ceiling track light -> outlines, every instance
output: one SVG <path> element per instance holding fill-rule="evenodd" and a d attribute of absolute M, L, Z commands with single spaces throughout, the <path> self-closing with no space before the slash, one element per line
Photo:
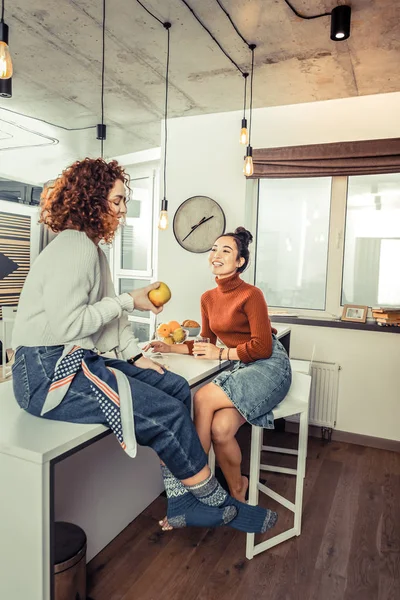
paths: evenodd
<path fill-rule="evenodd" d="M 12 96 L 12 78 L 8 78 L 10 79 L 0 79 L 0 97 L 3 98 L 11 98 Z"/>
<path fill-rule="evenodd" d="M 7 25 L 4 21 L 4 0 L 2 0 L 2 5 L 0 23 L 0 80 L 7 80 L 11 78 L 13 74 L 13 66 L 8 44 L 9 44 L 9 29 Z"/>
<path fill-rule="evenodd" d="M 166 230 L 168 226 L 168 203 L 166 190 L 167 188 L 167 153 L 168 131 L 167 121 L 168 119 L 168 102 L 169 80 L 170 45 L 170 33 L 171 23 L 166 22 L 162 24 L 167 31 L 167 51 L 166 64 L 165 87 L 165 96 L 164 119 L 164 157 L 163 180 L 163 198 L 161 204 L 161 209 L 159 217 L 158 228 L 161 230 Z"/>
<path fill-rule="evenodd" d="M 331 17 L 331 28 L 330 39 L 333 41 L 343 41 L 349 38 L 350 36 L 351 7 L 348 5 L 340 5 L 331 10 L 333 11 L 314 15 L 303 15 L 295 8 L 290 0 L 283 0 L 297 17 L 306 20 L 311 20 L 329 16 Z"/>
<path fill-rule="evenodd" d="M 332 10 L 331 17 L 331 28 L 330 39 L 334 41 L 344 41 L 350 37 L 351 17 L 351 7 L 348 5 L 341 5 L 336 7 Z"/>
<path fill-rule="evenodd" d="M 246 154 L 243 168 L 243 172 L 246 177 L 252 176 L 254 172 L 254 168 L 253 164 L 251 140 L 252 123 L 253 101 L 253 87 L 254 65 L 254 52 L 256 48 L 256 44 L 250 44 L 249 47 L 252 53 L 251 73 L 250 84 L 250 106 L 249 129 L 248 144 L 246 150 Z"/>

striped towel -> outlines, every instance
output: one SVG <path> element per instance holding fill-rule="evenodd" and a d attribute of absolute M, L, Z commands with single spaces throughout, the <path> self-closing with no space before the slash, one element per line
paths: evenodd
<path fill-rule="evenodd" d="M 51 384 L 44 404 L 41 413 L 43 415 L 57 407 L 63 400 L 76 374 L 81 370 L 90 382 L 90 386 L 106 419 L 108 425 L 115 435 L 122 447 L 130 457 L 135 457 L 137 452 L 137 446 L 134 428 L 134 419 L 131 387 L 125 374 L 117 369 L 106 366 L 103 358 L 94 352 L 75 345 L 73 346 L 65 346 L 63 353 L 57 362 Z"/>

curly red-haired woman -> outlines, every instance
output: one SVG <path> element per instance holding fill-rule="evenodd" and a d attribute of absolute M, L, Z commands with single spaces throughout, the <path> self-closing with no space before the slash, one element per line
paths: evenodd
<path fill-rule="evenodd" d="M 111 242 L 118 227 L 126 212 L 126 189 L 130 183 L 128 177 L 118 162 L 87 158 L 71 165 L 43 195 L 40 221 L 59 235 L 42 252 L 32 266 L 21 294 L 13 336 L 16 358 L 13 368 L 13 383 L 15 396 L 20 406 L 31 414 L 45 418 L 80 423 L 101 423 L 111 427 L 123 447 L 132 457 L 136 453 L 136 443 L 152 447 L 160 456 L 168 499 L 168 522 L 175 527 L 190 525 L 215 526 L 229 523 L 235 528 L 250 532 L 263 531 L 274 524 L 277 515 L 266 510 L 242 504 L 229 496 L 210 474 L 206 457 L 190 417 L 191 395 L 187 381 L 172 372 L 164 372 L 158 364 L 142 355 L 129 325 L 128 314 L 135 309 L 159 312 L 148 299 L 148 292 L 160 285 L 156 283 L 142 289 L 116 295 L 105 255 L 99 246 L 99 241 Z M 117 358 L 108 358 L 101 354 L 114 351 Z"/>

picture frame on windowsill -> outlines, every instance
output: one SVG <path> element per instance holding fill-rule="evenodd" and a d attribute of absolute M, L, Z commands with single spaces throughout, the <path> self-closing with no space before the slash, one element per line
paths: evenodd
<path fill-rule="evenodd" d="M 362 323 L 366 322 L 368 310 L 368 306 L 358 305 L 354 305 L 346 304 L 343 308 L 341 319 L 342 321 L 346 321 Z"/>

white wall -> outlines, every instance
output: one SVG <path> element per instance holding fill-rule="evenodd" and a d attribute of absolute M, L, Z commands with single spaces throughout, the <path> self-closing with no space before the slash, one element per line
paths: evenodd
<path fill-rule="evenodd" d="M 121 449 L 114 435 L 112 434 L 107 437 L 62 461 L 55 466 L 55 520 L 72 522 L 82 527 L 86 533 L 88 542 L 87 553 L 87 561 L 97 554 L 151 503 L 163 490 L 159 461 L 155 453 L 150 448 L 138 447 L 138 453 L 135 459 L 130 458 Z"/>
<path fill-rule="evenodd" d="M 172 291 L 172 298 L 162 313 L 163 320 L 175 319 L 200 318 L 199 299 L 202 292 L 214 285 L 207 263 L 207 254 L 196 255 L 183 250 L 175 240 L 172 229 L 173 213 L 182 202 L 192 195 L 208 195 L 218 201 L 226 213 L 228 230 L 244 224 L 247 208 L 245 200 L 246 182 L 242 172 L 244 150 L 238 141 L 242 113 L 234 112 L 169 120 L 167 193 L 171 223 L 170 228 L 159 235 L 159 278 L 167 283 Z M 293 354 L 300 358 L 310 358 L 313 339 L 317 347 L 315 360 L 338 361 L 343 368 L 339 393 L 339 412 L 337 429 L 384 438 L 400 440 L 400 380 L 400 335 L 319 328 L 302 328 L 296 327 L 293 336 Z M 400 93 L 379 95 L 254 110 L 252 142 L 253 147 L 267 147 L 395 137 L 400 137 Z"/>
<path fill-rule="evenodd" d="M 393 440 L 400 440 L 400 334 L 319 327 L 294 325 L 292 329 L 291 340 L 291 355 L 297 358 L 310 359 L 315 344 L 314 360 L 338 363 L 341 367 L 339 374 L 339 389 L 337 422 L 336 426 L 338 430 Z"/>

